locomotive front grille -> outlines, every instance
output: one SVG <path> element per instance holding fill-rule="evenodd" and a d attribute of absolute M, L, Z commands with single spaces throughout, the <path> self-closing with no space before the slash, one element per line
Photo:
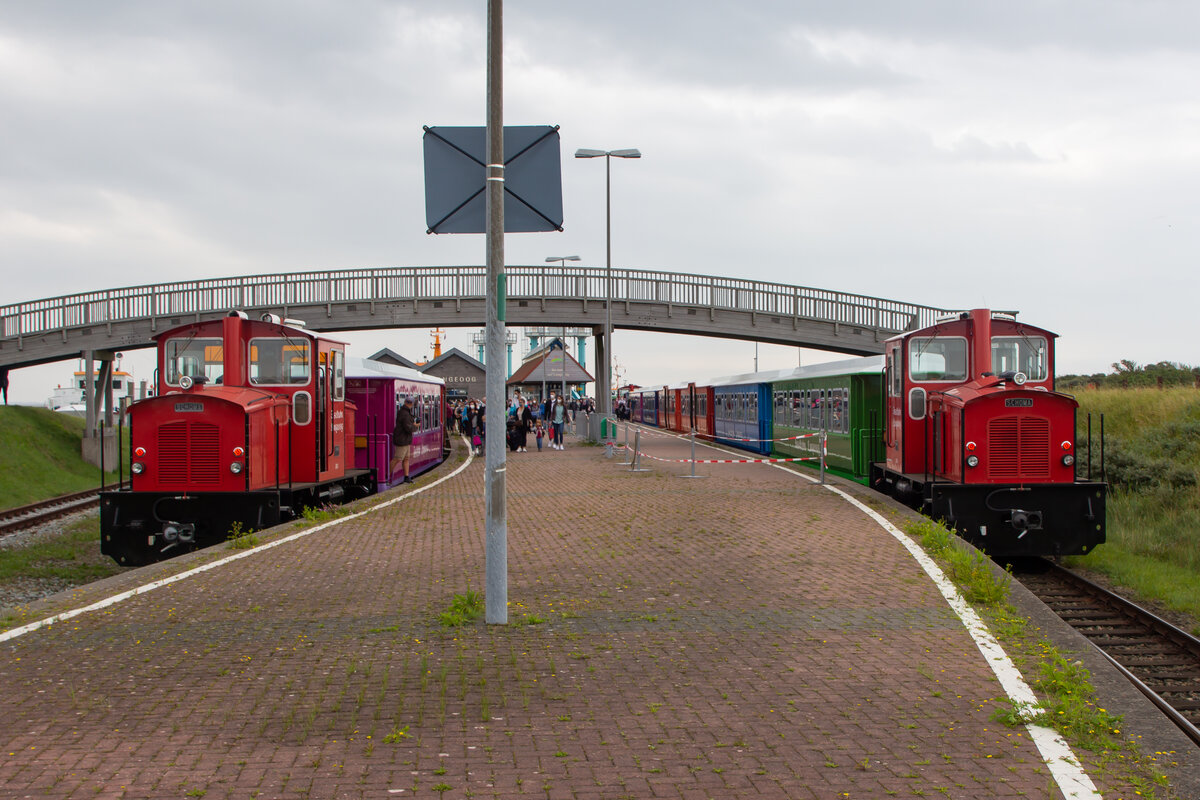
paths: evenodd
<path fill-rule="evenodd" d="M 180 486 L 201 485 L 214 485 L 220 481 L 219 457 L 219 431 L 217 425 L 201 422 L 180 421 L 167 424 L 159 428 L 157 450 L 159 454 L 159 478 L 163 484 L 176 484 Z"/>
<path fill-rule="evenodd" d="M 1051 474 L 1050 425 L 1048 419 L 1012 416 L 993 419 L 988 424 L 989 451 L 988 458 L 988 478 L 1018 481 L 1047 480 Z"/>

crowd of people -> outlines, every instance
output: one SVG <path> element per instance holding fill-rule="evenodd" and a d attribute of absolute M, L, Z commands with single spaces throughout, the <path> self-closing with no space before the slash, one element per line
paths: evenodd
<path fill-rule="evenodd" d="M 566 398 L 553 392 L 542 402 L 524 396 L 519 391 L 507 402 L 505 442 L 513 452 L 528 452 L 531 436 L 540 452 L 548 439 L 548 449 L 565 450 L 565 425 L 576 420 L 579 413 L 590 414 L 595 412 L 594 399 Z M 470 443 L 474 454 L 482 455 L 486 432 L 486 407 L 484 402 L 468 399 L 451 402 L 447 408 L 446 426 L 449 432 L 463 435 Z"/>

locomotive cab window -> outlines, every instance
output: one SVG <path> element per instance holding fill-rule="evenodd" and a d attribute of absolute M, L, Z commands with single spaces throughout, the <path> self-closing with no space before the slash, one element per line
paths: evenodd
<path fill-rule="evenodd" d="M 910 362 L 909 369 L 911 381 L 922 382 L 966 381 L 968 376 L 967 343 L 966 338 L 956 337 L 913 337 L 910 342 Z"/>
<path fill-rule="evenodd" d="M 307 341 L 283 338 L 255 338 L 250 340 L 249 355 L 249 372 L 250 382 L 255 385 L 307 385 L 311 379 L 311 357 L 310 346 Z"/>
<path fill-rule="evenodd" d="M 1048 349 L 1046 340 L 1042 337 L 1006 336 L 997 336 L 992 338 L 991 346 L 992 354 L 992 372 L 998 375 L 1010 371 L 1024 373 L 1030 381 L 1039 382 L 1047 379 Z"/>
<path fill-rule="evenodd" d="M 925 389 L 918 387 L 913 387 L 909 393 L 909 417 L 915 420 L 921 420 L 925 418 L 926 414 L 926 404 L 927 398 Z"/>
<path fill-rule="evenodd" d="M 292 399 L 293 406 L 292 415 L 292 420 L 295 425 L 306 425 L 312 420 L 312 408 L 310 395 L 306 392 L 297 392 Z"/>
<path fill-rule="evenodd" d="M 177 386 L 181 377 L 186 375 L 194 379 L 200 377 L 206 378 L 211 384 L 223 374 L 223 341 L 219 338 L 206 338 L 182 337 L 168 339 L 164 345 L 165 379 L 167 384 Z"/>

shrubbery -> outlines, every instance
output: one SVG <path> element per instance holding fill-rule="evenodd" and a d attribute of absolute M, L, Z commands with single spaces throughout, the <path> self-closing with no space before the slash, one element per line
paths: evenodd
<path fill-rule="evenodd" d="M 1056 381 L 1057 388 L 1063 391 L 1071 391 L 1090 387 L 1099 388 L 1118 388 L 1196 386 L 1200 378 L 1200 367 L 1194 367 L 1179 363 L 1165 361 L 1147 365 L 1139 365 L 1127 358 L 1113 364 L 1111 373 L 1099 373 L 1091 375 L 1059 375 Z"/>

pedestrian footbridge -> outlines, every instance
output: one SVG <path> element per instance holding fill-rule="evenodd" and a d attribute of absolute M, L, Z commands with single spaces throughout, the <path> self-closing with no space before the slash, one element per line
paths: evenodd
<path fill-rule="evenodd" d="M 301 319 L 315 332 L 420 327 L 481 326 L 485 324 L 486 268 L 482 266 L 421 266 L 256 275 L 109 289 L 0 306 L 0 366 L 19 367 L 76 358 L 83 353 L 149 347 L 156 332 L 187 322 L 220 317 L 235 309 Z M 614 269 L 610 272 L 613 328 L 711 336 L 807 347 L 851 354 L 882 353 L 882 342 L 895 333 L 928 324 L 947 311 L 922 305 L 800 286 L 662 271 Z M 609 279 L 604 266 L 507 266 L 507 326 L 590 327 L 599 334 L 603 330 Z"/>

